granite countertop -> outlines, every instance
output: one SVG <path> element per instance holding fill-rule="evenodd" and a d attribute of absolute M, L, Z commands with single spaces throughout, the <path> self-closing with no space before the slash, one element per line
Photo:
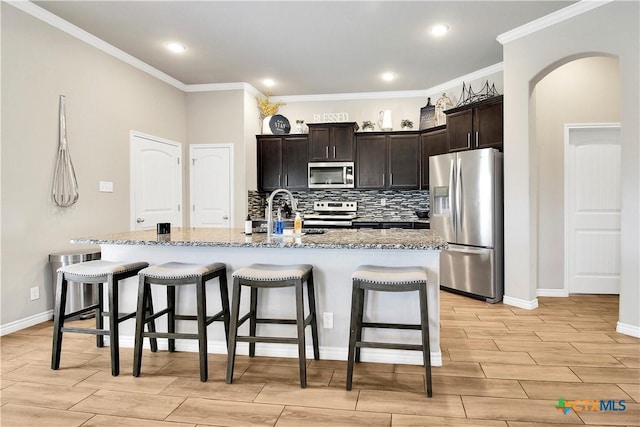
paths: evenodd
<path fill-rule="evenodd" d="M 117 233 L 93 237 L 74 238 L 70 242 L 80 244 L 105 244 L 128 245 L 157 246 L 194 246 L 227 247 L 282 248 L 364 249 L 407 250 L 442 250 L 448 247 L 446 241 L 433 231 L 427 229 L 415 230 L 391 229 L 383 230 L 361 229 L 329 229 L 320 234 L 305 234 L 300 237 L 289 235 L 268 237 L 266 233 L 255 233 L 251 235 L 245 235 L 242 229 L 192 228 L 172 228 L 171 235 L 158 236 L 155 229 L 149 230 Z"/>

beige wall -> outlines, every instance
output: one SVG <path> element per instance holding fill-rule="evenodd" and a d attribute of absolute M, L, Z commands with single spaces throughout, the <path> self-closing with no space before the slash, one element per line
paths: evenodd
<path fill-rule="evenodd" d="M 511 42 L 504 44 L 505 137 L 505 300 L 525 305 L 535 302 L 538 282 L 537 219 L 537 166 L 535 152 L 537 148 L 533 137 L 535 126 L 530 120 L 536 116 L 531 103 L 533 87 L 552 70 L 576 57 L 611 55 L 618 57 L 620 66 L 620 119 L 622 126 L 622 189 L 622 210 L 620 327 L 627 327 L 637 334 L 640 327 L 640 314 L 636 306 L 640 298 L 640 190 L 639 98 L 640 88 L 639 42 L 640 38 L 638 20 L 640 13 L 638 2 L 614 1 L 590 11 Z"/>
<path fill-rule="evenodd" d="M 68 241 L 74 237 L 129 230 L 129 132 L 133 130 L 185 143 L 185 96 L 183 92 L 98 50 L 67 34 L 2 2 L 2 27 L 1 31 L 2 63 L 2 179 L 1 204 L 2 214 L 1 325 L 44 313 L 53 307 L 50 275 L 47 266 L 49 253 L 74 248 Z M 51 200 L 51 184 L 57 150 L 58 126 L 58 96 L 62 94 L 67 96 L 67 121 L 69 146 L 79 185 L 80 199 L 70 208 L 58 208 Z M 98 193 L 98 184 L 101 180 L 114 182 L 114 193 Z M 40 286 L 41 299 L 31 302 L 29 290 L 33 286 Z"/>
<path fill-rule="evenodd" d="M 538 199 L 537 213 L 538 223 L 538 289 L 563 289 L 564 281 L 564 125 L 568 123 L 608 123 L 620 121 L 620 89 L 619 66 L 617 58 L 611 57 L 591 57 L 573 61 L 559 67 L 544 77 L 535 87 L 535 141 L 538 169 L 537 179 Z"/>

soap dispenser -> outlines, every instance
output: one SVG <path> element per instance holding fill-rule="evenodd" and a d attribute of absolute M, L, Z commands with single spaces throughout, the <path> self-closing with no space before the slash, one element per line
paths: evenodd
<path fill-rule="evenodd" d="M 301 235 L 302 229 L 302 220 L 299 212 L 296 212 L 295 218 L 294 221 L 294 234 L 297 235 Z"/>

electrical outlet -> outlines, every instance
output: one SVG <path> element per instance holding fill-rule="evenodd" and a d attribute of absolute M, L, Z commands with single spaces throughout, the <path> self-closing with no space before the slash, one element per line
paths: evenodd
<path fill-rule="evenodd" d="M 331 312 L 324 312 L 323 315 L 323 328 L 325 328 L 329 329 L 333 328 L 333 313 Z"/>
<path fill-rule="evenodd" d="M 386 206 L 386 199 L 384 198 L 383 197 L 380 201 L 380 205 L 382 206 Z"/>
<path fill-rule="evenodd" d="M 30 296 L 31 302 L 40 298 L 39 293 L 39 287 L 37 286 L 35 287 L 30 288 Z"/>

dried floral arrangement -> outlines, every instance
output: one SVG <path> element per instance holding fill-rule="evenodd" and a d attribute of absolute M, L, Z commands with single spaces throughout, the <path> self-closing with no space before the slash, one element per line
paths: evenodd
<path fill-rule="evenodd" d="M 269 99 L 271 95 L 271 92 L 267 92 L 265 96 L 258 98 L 258 108 L 260 112 L 260 118 L 261 120 L 268 116 L 271 116 L 277 114 L 279 107 L 286 104 L 281 102 L 271 103 Z"/>

